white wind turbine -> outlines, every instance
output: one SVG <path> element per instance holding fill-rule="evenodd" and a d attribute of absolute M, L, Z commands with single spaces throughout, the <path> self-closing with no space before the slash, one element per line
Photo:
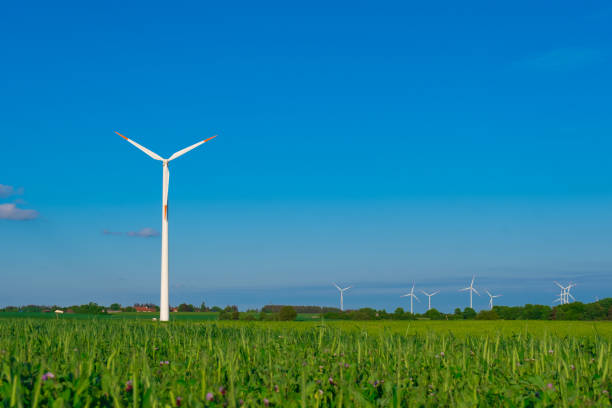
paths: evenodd
<path fill-rule="evenodd" d="M 562 286 L 562 285 L 555 281 L 553 282 L 562 290 L 558 299 L 555 299 L 555 302 L 558 301 L 562 304 L 566 304 L 570 303 L 569 297 L 570 298 L 571 297 L 574 301 L 576 300 L 573 295 L 571 295 L 570 291 L 572 287 L 575 287 L 576 285 L 572 283 L 569 283 L 567 287 Z"/>
<path fill-rule="evenodd" d="M 487 290 L 485 291 L 490 298 L 489 302 L 490 310 L 492 310 L 493 306 L 493 299 L 499 297 L 503 296 L 501 295 L 491 295 L 489 291 Z"/>
<path fill-rule="evenodd" d="M 478 292 L 473 286 L 475 278 L 475 276 L 474 275 L 471 281 L 470 286 L 459 290 L 460 291 L 464 291 L 468 290 L 470 293 L 470 308 L 474 309 L 473 308 L 472 305 L 473 305 L 472 301 L 473 293 L 475 293 L 479 296 L 480 296 Z"/>
<path fill-rule="evenodd" d="M 410 313 L 413 314 L 413 299 L 415 299 L 420 302 L 420 301 L 416 295 L 414 294 L 414 290 L 415 286 L 413 281 L 413 285 L 409 293 L 399 296 L 402 297 L 410 297 Z"/>
<path fill-rule="evenodd" d="M 554 302 L 558 302 L 561 304 L 565 304 L 566 302 L 565 297 L 566 288 L 564 287 L 556 281 L 553 282 L 561 289 L 561 291 L 559 297 L 560 298 L 555 299 Z"/>
<path fill-rule="evenodd" d="M 422 290 L 421 291 L 422 293 L 428 297 L 428 310 L 432 309 L 431 308 L 431 297 L 439 293 L 440 291 L 438 290 L 430 294 Z"/>
<path fill-rule="evenodd" d="M 334 285 L 339 291 L 340 293 L 340 310 L 343 311 L 343 293 L 352 287 L 353 286 L 349 286 L 345 288 L 340 288 L 335 282 Z"/>
<path fill-rule="evenodd" d="M 119 133 L 115 132 L 136 147 L 152 158 L 163 162 L 163 187 L 162 210 L 162 232 L 161 263 L 161 279 L 160 302 L 160 321 L 169 321 L 169 315 L 168 275 L 168 198 L 169 174 L 168 163 L 173 160 L 181 156 L 204 143 L 216 137 L 216 135 L 192 145 L 184 149 L 178 151 L 172 155 L 167 159 L 165 159 L 134 141 Z"/>
<path fill-rule="evenodd" d="M 572 287 L 575 287 L 576 285 L 577 284 L 569 283 L 566 289 L 566 297 L 567 303 L 571 303 L 570 302 L 569 298 L 571 297 L 575 302 L 576 300 L 575 298 L 572 294 L 571 296 L 570 289 L 571 291 Z"/>

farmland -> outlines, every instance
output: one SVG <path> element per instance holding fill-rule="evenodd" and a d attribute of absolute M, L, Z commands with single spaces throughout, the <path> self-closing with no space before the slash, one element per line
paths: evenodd
<path fill-rule="evenodd" d="M 610 360 L 612 344 L 612 325 L 608 322 L 471 321 L 353 322 L 231 322 L 177 320 L 164 324 L 138 319 L 50 319 L 9 317 L 0 319 L 0 406 L 107 406 L 111 407 L 168 406 L 200 407 L 245 406 L 307 407 L 374 406 L 610 406 Z"/>

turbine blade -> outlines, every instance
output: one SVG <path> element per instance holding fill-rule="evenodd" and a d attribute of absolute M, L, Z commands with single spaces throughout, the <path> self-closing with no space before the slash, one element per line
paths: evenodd
<path fill-rule="evenodd" d="M 421 290 L 422 293 L 427 296 L 430 296 L 428 293 L 423 290 Z"/>
<path fill-rule="evenodd" d="M 163 161 L 163 158 L 150 150 L 144 147 L 132 140 L 123 135 L 118 132 L 113 132 L 115 133 L 122 137 L 130 143 L 142 151 L 146 154 L 154 159 L 161 161 Z"/>
<path fill-rule="evenodd" d="M 347 287 L 342 290 L 345 291 L 353 287 L 351 286 Z"/>
<path fill-rule="evenodd" d="M 332 284 L 337 288 L 337 289 L 341 291 L 342 289 L 335 283 Z"/>
<path fill-rule="evenodd" d="M 419 298 L 415 295 L 413 293 L 412 295 L 416 300 L 420 302 Z"/>
<path fill-rule="evenodd" d="M 554 281 L 555 284 L 562 289 L 565 289 L 563 286 L 558 283 L 559 282 Z"/>
<path fill-rule="evenodd" d="M 173 154 L 168 160 L 170 161 L 175 159 L 194 149 L 204 143 L 216 137 L 218 135 L 214 135 L 214 136 L 194 144 L 188 147 L 178 151 Z"/>
<path fill-rule="evenodd" d="M 475 288 L 471 288 L 479 297 L 480 295 L 476 289 Z"/>
<path fill-rule="evenodd" d="M 432 296 L 437 294 L 441 291 L 439 290 L 438 290 L 434 292 L 430 295 Z"/>
<path fill-rule="evenodd" d="M 466 288 L 461 289 L 458 291 L 464 291 L 469 290 L 472 288 L 468 287 Z"/>
<path fill-rule="evenodd" d="M 568 292 L 569 297 L 570 297 L 574 300 L 576 300 L 573 295 L 570 295 L 572 294 Z"/>
<path fill-rule="evenodd" d="M 486 292 L 488 296 L 492 297 L 492 296 L 487 289 L 486 291 L 485 289 L 485 293 Z"/>

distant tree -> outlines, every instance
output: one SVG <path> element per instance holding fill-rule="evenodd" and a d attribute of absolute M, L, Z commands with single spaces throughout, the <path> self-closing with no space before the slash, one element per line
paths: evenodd
<path fill-rule="evenodd" d="M 462 315 L 463 315 L 463 319 L 475 319 L 476 315 L 477 315 L 476 311 L 472 308 L 468 307 L 466 307 L 463 312 Z"/>
<path fill-rule="evenodd" d="M 292 306 L 285 306 L 283 307 L 282 307 L 279 313 L 279 319 L 283 321 L 290 321 L 295 320 L 297 316 L 297 312 L 295 310 Z"/>
<path fill-rule="evenodd" d="M 437 309 L 433 308 L 432 308 L 425 313 L 424 316 L 433 320 L 440 320 L 444 317 L 443 316 Z"/>
<path fill-rule="evenodd" d="M 84 305 L 76 306 L 72 306 L 71 309 L 75 312 L 73 313 L 82 314 L 100 314 L 105 313 L 105 308 L 93 302 Z"/>
<path fill-rule="evenodd" d="M 551 311 L 552 311 L 550 307 L 545 305 L 537 305 L 527 304 L 523 307 L 514 307 L 510 309 L 517 310 L 520 319 L 529 320 L 546 320 L 550 319 Z"/>
<path fill-rule="evenodd" d="M 229 312 L 238 311 L 238 307 L 235 305 L 229 306 L 229 305 L 225 307 L 224 311 Z"/>
<path fill-rule="evenodd" d="M 110 310 L 117 311 L 121 310 L 121 305 L 118 303 L 114 303 L 110 305 Z"/>
<path fill-rule="evenodd" d="M 131 306 L 128 306 L 123 308 L 123 311 L 128 312 L 136 312 L 136 309 L 135 308 Z"/>
<path fill-rule="evenodd" d="M 179 312 L 193 312 L 195 311 L 195 307 L 194 306 L 190 304 L 182 303 L 177 308 Z"/>
<path fill-rule="evenodd" d="M 220 320 L 231 320 L 232 318 L 232 312 L 226 311 L 224 310 L 219 313 L 218 318 Z"/>
<path fill-rule="evenodd" d="M 240 314 L 237 310 L 233 310 L 235 311 L 231 312 L 231 316 L 232 320 L 239 320 L 240 316 Z"/>
<path fill-rule="evenodd" d="M 374 309 L 370 308 L 362 308 L 360 309 L 352 312 L 351 315 L 351 320 L 375 320 L 377 312 Z"/>
<path fill-rule="evenodd" d="M 45 307 L 34 305 L 29 305 L 25 306 L 22 306 L 19 310 L 22 312 L 30 312 L 28 313 L 35 312 L 41 312 Z"/>
<path fill-rule="evenodd" d="M 393 316 L 389 314 L 388 314 L 385 309 L 381 309 L 383 310 L 378 310 L 376 314 L 376 317 L 382 320 L 390 319 Z"/>
<path fill-rule="evenodd" d="M 210 310 L 213 312 L 221 312 L 222 310 L 221 308 L 217 306 L 213 306 Z"/>
<path fill-rule="evenodd" d="M 500 318 L 499 317 L 495 311 L 496 310 L 481 310 L 476 316 L 477 321 L 478 320 L 497 320 Z"/>
<path fill-rule="evenodd" d="M 455 316 L 463 318 L 463 316 L 462 312 L 460 308 L 455 308 L 454 310 L 454 314 Z"/>
<path fill-rule="evenodd" d="M 200 312 L 204 312 L 208 311 L 208 310 L 204 301 L 201 304 L 200 308 Z"/>
<path fill-rule="evenodd" d="M 244 319 L 246 321 L 253 321 L 255 320 L 255 316 L 253 314 L 249 313 L 247 314 L 245 314 Z"/>

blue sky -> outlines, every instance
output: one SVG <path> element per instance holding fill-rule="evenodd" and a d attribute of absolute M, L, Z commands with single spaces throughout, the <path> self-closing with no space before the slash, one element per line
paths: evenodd
<path fill-rule="evenodd" d="M 609 100 L 612 89 L 611 6 L 606 2 L 517 2 L 498 4 L 480 2 L 409 5 L 404 2 L 311 2 L 298 6 L 280 2 L 187 3 L 109 2 L 95 6 L 79 2 L 6 4 L 0 17 L 0 107 L 2 171 L 0 175 L 0 304 L 109 302 L 158 302 L 160 229 L 162 167 L 113 133 L 117 130 L 163 156 L 217 133 L 219 137 L 170 164 L 170 258 L 171 304 L 186 302 L 254 307 L 269 303 L 336 304 L 339 299 L 331 281 L 356 287 L 345 299 L 346 307 L 407 307 L 400 297 L 415 279 L 418 289 L 444 289 L 434 300 L 443 311 L 466 305 L 466 296 L 457 292 L 476 273 L 476 287 L 504 294 L 498 304 L 550 303 L 557 292 L 551 280 L 576 281 L 575 295 L 586 302 L 612 293 L 612 119 Z M 485 297 L 478 298 L 477 309 L 487 305 Z"/>

